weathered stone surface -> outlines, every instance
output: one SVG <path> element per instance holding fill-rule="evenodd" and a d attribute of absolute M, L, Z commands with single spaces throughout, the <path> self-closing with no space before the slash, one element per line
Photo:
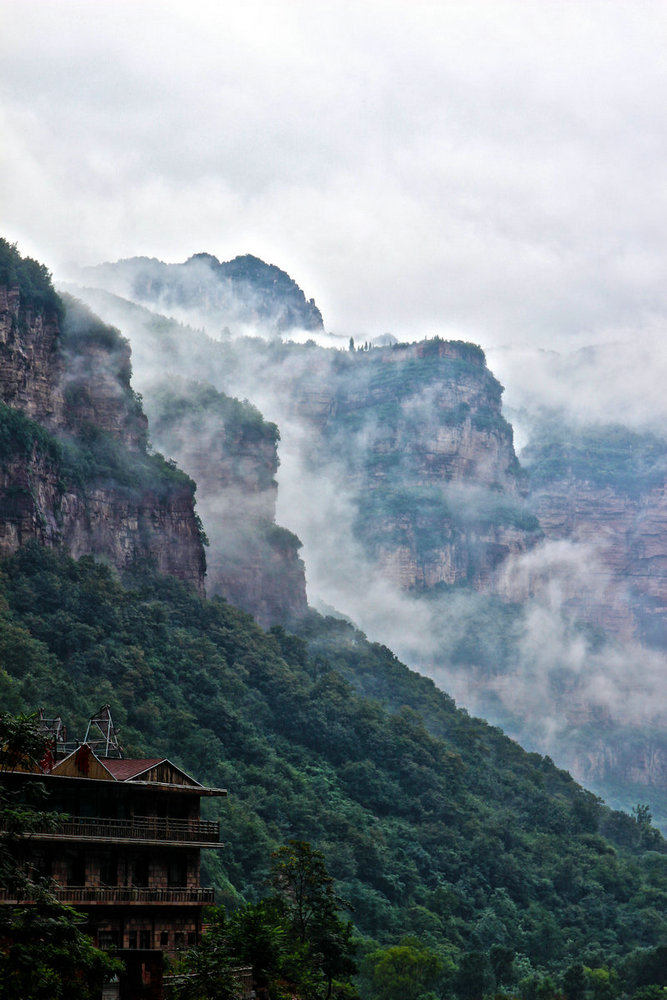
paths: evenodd
<path fill-rule="evenodd" d="M 106 557 L 121 570 L 138 558 L 149 559 L 157 569 L 187 581 L 204 593 L 205 558 L 188 482 L 160 483 L 159 492 L 145 486 L 134 489 L 114 482 L 113 474 L 92 473 L 89 481 L 75 483 L 65 474 L 58 439 L 77 441 L 76 435 L 89 426 L 112 436 L 127 453 L 146 457 L 146 419 L 129 384 L 129 345 L 119 337 L 110 338 L 110 350 L 92 338 L 89 344 L 79 338 L 75 350 L 63 351 L 58 316 L 21 308 L 19 290 L 0 287 L 0 400 L 48 429 L 51 443 L 35 441 L 28 451 L 24 445 L 9 447 L 0 470 L 0 553 L 9 554 L 32 538 L 46 545 L 64 544 L 75 557 L 92 554 Z"/>
<path fill-rule="evenodd" d="M 573 478 L 554 481 L 531 495 L 531 505 L 538 517 L 546 539 L 570 539 L 591 544 L 597 550 L 601 565 L 609 575 L 609 587 L 603 603 L 591 602 L 590 607 L 580 606 L 580 615 L 619 637 L 644 639 L 653 645 L 667 646 L 667 489 L 663 484 L 633 497 L 613 487 L 598 488 L 593 483 Z"/>
<path fill-rule="evenodd" d="M 6 404 L 23 411 L 31 418 L 50 426 L 61 426 L 63 422 L 64 404 L 62 389 L 63 360 L 59 347 L 59 328 L 56 313 L 45 314 L 21 307 L 19 289 L 0 285 L 0 400 Z"/>
<path fill-rule="evenodd" d="M 165 383 L 162 390 L 156 387 L 146 395 L 154 444 L 199 484 L 197 508 L 210 542 L 207 563 L 207 591 L 209 596 L 220 595 L 233 604 L 251 613 L 264 628 L 301 617 L 307 610 L 305 570 L 298 553 L 301 544 L 297 536 L 275 524 L 277 485 L 274 477 L 278 468 L 277 429 L 264 421 L 254 407 L 227 398 L 211 389 L 203 390 L 197 384 Z"/>
<path fill-rule="evenodd" d="M 346 475 L 341 486 L 354 494 L 360 513 L 356 531 L 384 577 L 406 590 L 422 590 L 464 582 L 480 588 L 489 581 L 501 560 L 532 545 L 540 532 L 536 521 L 524 508 L 522 482 L 512 440 L 512 430 L 501 415 L 502 387 L 488 370 L 481 350 L 469 344 L 436 340 L 352 354 L 342 359 L 315 355 L 305 376 L 291 382 L 295 414 L 312 425 L 315 432 L 310 449 L 312 465 L 324 464 L 333 455 Z"/>
<path fill-rule="evenodd" d="M 148 422 L 140 403 L 130 387 L 129 379 L 131 354 L 129 342 L 123 339 L 115 349 L 111 351 L 93 342 L 80 344 L 76 353 L 70 351 L 65 354 L 65 370 L 62 378 L 63 394 L 66 402 L 64 420 L 65 426 L 75 432 L 87 425 L 92 425 L 122 441 L 125 446 L 134 451 L 145 451 L 148 437 Z"/>

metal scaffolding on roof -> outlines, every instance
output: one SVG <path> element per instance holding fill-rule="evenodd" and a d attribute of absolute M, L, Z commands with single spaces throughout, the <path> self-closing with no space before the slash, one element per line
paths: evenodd
<path fill-rule="evenodd" d="M 89 746 L 98 757 L 105 757 L 122 758 L 124 753 L 118 739 L 120 732 L 113 724 L 109 704 L 105 704 L 96 715 L 90 718 L 83 742 Z"/>

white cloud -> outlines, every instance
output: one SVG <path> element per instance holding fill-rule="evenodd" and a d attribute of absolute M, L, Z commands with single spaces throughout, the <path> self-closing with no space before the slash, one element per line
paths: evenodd
<path fill-rule="evenodd" d="M 400 337 L 456 330 L 486 346 L 518 336 L 535 341 L 640 319 L 648 309 L 664 315 L 667 295 L 661 278 L 665 205 L 662 169 L 667 148 L 662 102 L 667 11 L 654 3 L 430 2 L 252 2 L 61 0 L 4 0 L 0 81 L 5 119 L 3 187 L 13 192 L 5 211 L 6 234 L 59 271 L 69 259 L 85 262 L 141 254 L 175 260 L 205 249 L 222 259 L 250 251 L 288 270 L 319 303 L 332 330 L 377 334 L 389 329 Z"/>

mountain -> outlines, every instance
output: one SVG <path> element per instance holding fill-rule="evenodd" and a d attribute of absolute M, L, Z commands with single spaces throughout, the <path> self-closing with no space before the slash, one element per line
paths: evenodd
<path fill-rule="evenodd" d="M 655 648 L 667 649 L 667 498 L 664 490 L 667 479 L 667 441 L 653 432 L 632 430 L 620 424 L 569 426 L 554 417 L 536 434 L 521 455 L 531 481 L 531 504 L 547 539 L 593 540 L 600 544 L 602 562 L 617 593 L 586 611 L 586 619 L 618 635 L 627 635 Z"/>
<path fill-rule="evenodd" d="M 298 553 L 301 543 L 297 536 L 276 524 L 276 505 L 279 431 L 275 424 L 267 422 L 252 404 L 225 396 L 210 385 L 175 378 L 158 380 L 144 396 L 153 443 L 178 463 L 197 483 L 198 507 L 209 541 L 206 587 L 209 596 L 221 595 L 231 603 L 250 612 L 265 627 L 300 619 L 307 611 L 305 569 Z"/>
<path fill-rule="evenodd" d="M 82 269 L 78 278 L 83 284 L 105 287 L 122 296 L 175 316 L 196 312 L 206 325 L 213 323 L 214 329 L 222 319 L 224 326 L 217 326 L 217 331 L 246 332 L 258 327 L 275 335 L 297 328 L 309 331 L 323 331 L 322 316 L 313 299 L 307 300 L 302 290 L 284 271 L 248 254 L 223 263 L 208 253 L 197 253 L 181 264 L 168 264 L 150 258 L 133 258 Z"/>
<path fill-rule="evenodd" d="M 80 306 L 55 296 L 47 272 L 4 243 L 3 357 L 17 374 L 2 428 L 3 526 L 7 542 L 0 577 L 0 703 L 11 713 L 45 706 L 49 715 L 65 714 L 70 732 L 78 732 L 103 700 L 111 703 L 128 753 L 165 755 L 206 782 L 231 789 L 228 801 L 211 800 L 210 810 L 223 821 L 225 849 L 207 860 L 206 874 L 227 906 L 260 899 L 272 849 L 292 836 L 320 848 L 351 911 L 359 941 L 361 997 L 373 996 L 373 969 L 399 946 L 432 956 L 440 993 L 466 1000 L 484 990 L 505 989 L 528 999 L 574 982 L 620 984 L 628 996 L 644 985 L 666 986 L 663 957 L 667 930 L 667 846 L 643 807 L 632 816 L 611 810 L 546 757 L 525 751 L 505 734 L 457 707 L 450 697 L 346 621 L 306 611 L 291 634 L 278 624 L 268 632 L 220 596 L 206 600 L 169 514 L 176 494 L 190 497 L 183 521 L 196 528 L 191 479 L 146 447 L 146 417 L 131 387 L 127 341 Z M 207 386 L 171 379 L 155 384 L 149 408 L 158 434 L 199 466 L 210 489 L 243 483 L 248 502 L 251 538 L 272 523 L 277 431 L 257 410 Z M 499 391 L 478 353 L 463 345 L 435 345 L 437 392 L 443 363 L 452 364 L 473 403 L 452 432 L 488 451 L 485 488 L 522 508 L 520 480 L 502 421 L 474 428 L 474 408 Z M 347 421 L 353 399 L 363 400 L 378 371 L 394 376 L 391 356 L 364 369 L 345 354 L 333 359 L 343 372 L 333 407 L 320 405 L 307 382 L 299 405 L 320 414 L 320 434 L 306 434 L 303 454 L 308 476 L 331 462 L 354 478 L 355 466 L 336 454 L 340 413 Z M 253 355 L 281 390 L 296 368 L 305 373 L 331 361 L 316 352 L 274 345 Z M 195 338 L 188 346 L 167 341 L 159 359 L 181 352 L 206 358 L 207 341 Z M 410 406 L 400 403 L 398 419 L 384 413 L 391 441 L 401 440 Z M 25 503 L 25 520 L 10 518 L 13 496 Z M 351 393 L 350 373 L 363 371 L 358 397 Z M 165 548 L 179 555 L 178 567 L 158 557 Z M 528 520 L 524 543 L 530 555 L 535 524 Z M 107 523 L 101 527 L 91 515 L 105 504 Z M 152 330 L 159 337 L 175 329 L 159 320 Z M 209 374 L 228 369 L 211 353 Z M 118 511 L 133 506 L 134 521 L 118 519 Z M 330 454 L 318 457 L 330 427 Z M 230 505 L 230 517 L 242 529 L 240 511 Z M 112 541 L 112 530 L 124 541 L 122 553 Z M 366 436 L 372 454 L 379 434 Z"/>
<path fill-rule="evenodd" d="M 203 590 L 205 559 L 200 526 L 194 510 L 194 482 L 147 449 L 147 422 L 130 382 L 130 349 L 127 341 L 77 303 L 65 303 L 54 295 L 46 269 L 28 259 L 22 260 L 15 249 L 3 240 L 0 244 L 0 329 L 2 357 L 1 441 L 0 552 L 9 554 L 32 538 L 50 546 L 64 545 L 76 556 L 91 553 L 109 558 L 120 569 L 141 558 Z"/>
<path fill-rule="evenodd" d="M 549 755 L 619 807 L 648 801 L 658 821 L 667 828 L 667 735 L 664 728 L 665 620 L 667 579 L 662 551 L 665 446 L 657 434 L 598 424 L 584 429 L 542 409 L 531 425 L 529 442 L 518 457 L 502 404 L 502 389 L 477 346 L 434 338 L 416 345 L 394 344 L 362 350 L 332 349 L 277 340 L 257 325 L 254 337 L 217 337 L 225 325 L 224 310 L 211 316 L 207 332 L 195 328 L 202 315 L 195 308 L 178 314 L 190 327 L 113 294 L 108 288 L 78 288 L 77 293 L 132 339 L 136 385 L 149 401 L 157 356 L 162 370 L 205 383 L 228 396 L 249 399 L 281 433 L 276 516 L 302 541 L 310 603 L 338 610 L 393 647 L 404 660 L 529 747 Z M 242 599 L 237 589 L 235 599 L 252 611 L 254 598 Z M 189 470 L 184 450 L 178 460 Z"/>
<path fill-rule="evenodd" d="M 209 816 L 221 820 L 226 848 L 205 860 L 204 880 L 215 884 L 218 902 L 233 907 L 261 896 L 272 849 L 291 838 L 307 840 L 323 851 L 341 897 L 350 904 L 364 967 L 380 949 L 418 945 L 439 958 L 441 992 L 466 1000 L 465 970 L 471 965 L 489 981 L 527 999 L 546 980 L 561 985 L 573 965 L 608 971 L 629 993 L 645 982 L 665 983 L 654 971 L 667 935 L 667 845 L 642 811 L 634 817 L 611 811 L 547 758 L 527 753 L 495 728 L 461 710 L 429 680 L 406 669 L 393 654 L 346 623 L 312 613 L 302 622 L 300 638 L 278 627 L 266 634 L 246 615 L 219 599 L 207 601 L 182 583 L 140 567 L 121 584 L 108 567 L 87 557 L 77 561 L 32 543 L 2 563 L 0 619 L 0 700 L 12 712 L 32 708 L 37 697 L 49 712 L 62 713 L 70 733 L 80 732 L 101 699 L 110 699 L 126 750 L 138 756 L 162 754 L 208 783 L 229 788 L 229 799 L 210 801 Z M 371 982 L 361 977 L 361 997 L 371 996 Z M 505 969 L 494 968 L 499 949 L 505 949 Z"/>

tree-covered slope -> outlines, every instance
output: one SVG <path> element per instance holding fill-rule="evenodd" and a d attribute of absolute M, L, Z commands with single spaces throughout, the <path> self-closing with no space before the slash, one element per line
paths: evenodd
<path fill-rule="evenodd" d="M 222 903 L 259 899 L 271 849 L 293 836 L 322 849 L 360 934 L 387 947 L 412 934 L 439 954 L 454 986 L 473 953 L 489 956 L 494 945 L 515 951 L 510 981 L 529 980 L 537 970 L 559 973 L 579 960 L 591 967 L 624 966 L 633 951 L 635 964 L 667 940 L 667 855 L 664 842 L 642 814 L 634 818 L 608 810 L 547 758 L 528 754 L 495 729 L 461 711 L 428 680 L 409 671 L 391 653 L 342 622 L 311 615 L 301 638 L 276 629 L 264 634 L 249 617 L 218 599 L 205 601 L 173 579 L 138 573 L 124 587 L 108 568 L 86 557 L 77 563 L 56 552 L 29 545 L 3 564 L 0 622 L 0 701 L 10 712 L 43 706 L 63 715 L 73 736 L 102 702 L 110 701 L 128 751 L 167 755 L 204 781 L 229 787 L 229 799 L 210 808 L 219 810 L 226 847 L 206 863 Z"/>

